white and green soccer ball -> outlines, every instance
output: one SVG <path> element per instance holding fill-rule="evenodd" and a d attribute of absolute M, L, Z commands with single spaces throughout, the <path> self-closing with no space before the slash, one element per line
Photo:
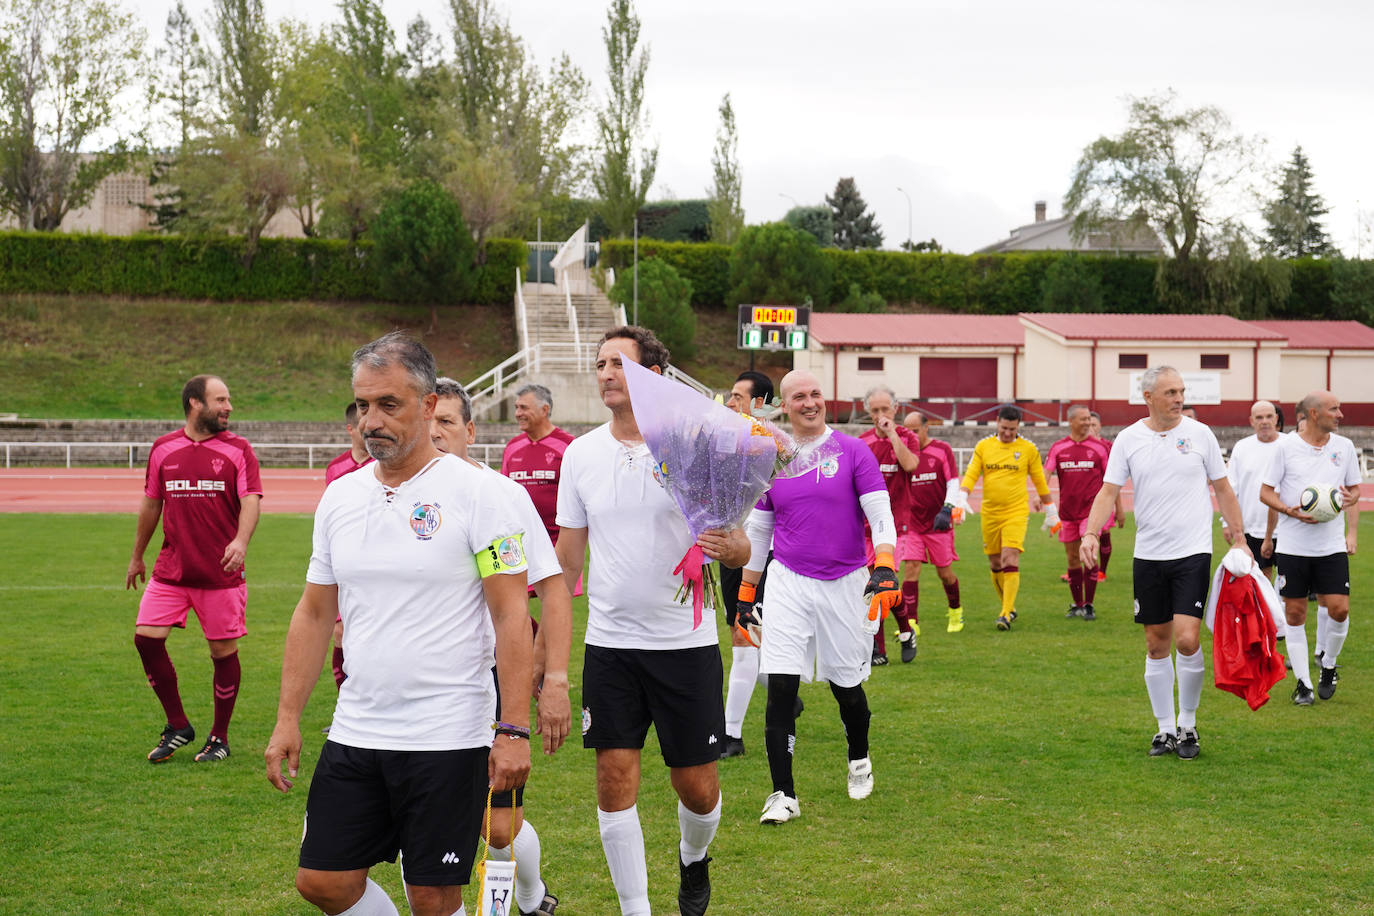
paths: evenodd
<path fill-rule="evenodd" d="M 1326 522 L 1335 518 L 1342 510 L 1342 497 L 1339 489 L 1328 484 L 1312 484 L 1305 487 L 1300 494 L 1299 508 L 1319 522 Z"/>

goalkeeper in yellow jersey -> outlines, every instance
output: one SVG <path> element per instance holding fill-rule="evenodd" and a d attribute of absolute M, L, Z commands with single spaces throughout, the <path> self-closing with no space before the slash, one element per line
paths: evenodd
<path fill-rule="evenodd" d="M 983 549 L 989 560 L 992 578 L 1002 604 L 996 623 L 998 630 L 1009 630 L 1016 616 L 1015 601 L 1019 587 L 1019 556 L 1023 552 L 1030 508 L 1026 480 L 1029 475 L 1046 514 L 1045 527 L 1058 531 L 1058 510 L 1053 504 L 1037 446 L 1018 434 L 1023 411 L 1009 404 L 998 411 L 996 435 L 983 438 L 975 448 L 957 497 L 961 508 L 967 509 L 967 498 L 981 475 L 983 479 L 983 496 L 981 505 Z"/>

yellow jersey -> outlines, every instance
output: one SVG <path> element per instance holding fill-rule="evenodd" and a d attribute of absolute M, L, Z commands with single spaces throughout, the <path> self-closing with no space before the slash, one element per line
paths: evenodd
<path fill-rule="evenodd" d="M 1003 443 L 995 434 L 978 441 L 961 485 L 971 491 L 981 475 L 983 479 L 982 512 L 1000 515 L 1024 515 L 1029 513 L 1029 502 L 1026 485 L 1028 475 L 1041 498 L 1048 497 L 1050 492 L 1044 472 L 1040 454 L 1036 445 L 1020 435 L 1010 443 Z"/>

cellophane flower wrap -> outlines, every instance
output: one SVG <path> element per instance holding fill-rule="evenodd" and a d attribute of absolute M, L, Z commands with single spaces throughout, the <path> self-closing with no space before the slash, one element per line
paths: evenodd
<path fill-rule="evenodd" d="M 656 476 L 683 514 L 694 540 L 707 529 L 729 530 L 740 526 L 776 476 L 793 476 L 820 462 L 815 450 L 799 449 L 789 435 L 761 419 L 744 416 L 678 382 L 666 378 L 631 361 L 624 362 L 624 374 L 638 428 L 656 464 Z M 693 543 L 673 572 L 683 577 L 678 599 L 692 598 L 694 630 L 703 620 L 703 608 L 715 608 L 719 600 L 713 573 L 701 548 Z"/>

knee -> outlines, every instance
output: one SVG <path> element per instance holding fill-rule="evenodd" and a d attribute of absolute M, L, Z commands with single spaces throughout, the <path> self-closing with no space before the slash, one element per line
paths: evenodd
<path fill-rule="evenodd" d="M 796 675 L 782 675 L 774 674 L 769 676 L 769 685 L 765 713 L 765 724 L 770 727 L 790 727 L 794 721 L 793 710 L 799 690 L 800 677 Z"/>
<path fill-rule="evenodd" d="M 366 874 L 358 880 L 352 880 L 351 873 L 326 872 L 303 868 L 298 870 L 296 877 L 296 889 L 304 900 L 324 911 L 337 913 L 352 907 L 361 897 L 365 888 Z"/>
<path fill-rule="evenodd" d="M 867 708 L 866 694 L 861 685 L 849 687 L 840 687 L 831 683 L 831 691 L 842 711 L 849 712 L 860 712 Z"/>

